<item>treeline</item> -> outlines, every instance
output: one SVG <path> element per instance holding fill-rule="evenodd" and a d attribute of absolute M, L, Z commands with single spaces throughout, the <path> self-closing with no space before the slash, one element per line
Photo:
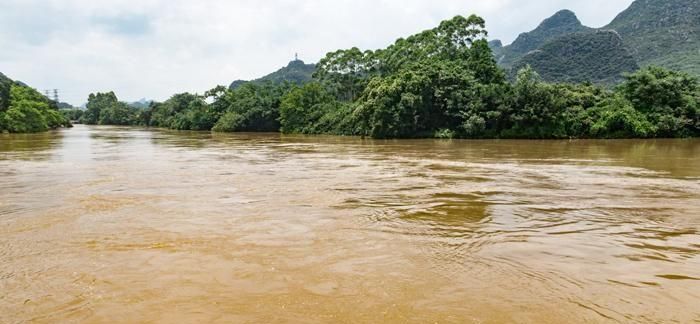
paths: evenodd
<path fill-rule="evenodd" d="M 458 16 L 441 23 L 438 27 L 397 41 L 387 48 L 374 51 L 361 51 L 356 48 L 329 53 L 319 63 L 312 82 L 299 86 L 289 83 L 245 84 L 233 90 L 219 86 L 202 95 L 184 93 L 176 95 L 162 103 L 153 103 L 146 109 L 136 109 L 118 101 L 114 93 L 102 93 L 91 95 L 82 121 L 89 124 L 139 125 L 188 130 L 208 130 L 228 132 L 249 131 L 280 131 L 286 133 L 353 135 L 381 138 L 435 137 L 442 138 L 620 138 L 687 137 L 700 135 L 700 88 L 698 80 L 686 74 L 653 67 L 646 68 L 625 77 L 624 82 L 612 91 L 590 84 L 553 84 L 545 82 L 529 67 L 522 69 L 513 82 L 509 81 L 502 69 L 497 66 L 487 42 L 484 19 L 476 16 L 464 17 Z"/>
<path fill-rule="evenodd" d="M 0 132 L 25 133 L 41 132 L 61 127 L 70 127 L 71 125 L 68 119 L 63 116 L 59 111 L 57 103 L 47 98 L 35 90 L 18 82 L 13 81 L 1 74 L 0 75 Z"/>

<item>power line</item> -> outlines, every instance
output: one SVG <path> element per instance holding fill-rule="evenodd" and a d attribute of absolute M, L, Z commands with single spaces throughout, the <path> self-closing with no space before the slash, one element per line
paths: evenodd
<path fill-rule="evenodd" d="M 59 93 L 59 89 L 46 89 L 45 91 L 44 89 L 44 94 L 47 99 L 52 100 L 58 103 L 60 98 Z"/>

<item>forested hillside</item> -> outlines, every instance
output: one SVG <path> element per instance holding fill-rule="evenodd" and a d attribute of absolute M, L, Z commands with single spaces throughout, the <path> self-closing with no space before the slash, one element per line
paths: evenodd
<path fill-rule="evenodd" d="M 248 82 L 260 84 L 268 82 L 277 83 L 290 82 L 296 84 L 302 84 L 311 81 L 313 73 L 314 73 L 316 68 L 315 64 L 306 64 L 301 60 L 295 59 L 297 60 L 290 61 L 287 66 L 282 68 L 277 71 L 258 79 L 252 81 L 236 80 L 228 87 L 231 89 L 235 89 Z"/>
<path fill-rule="evenodd" d="M 618 15 L 605 29 L 616 30 L 620 35 L 635 57 L 642 66 L 651 65 L 657 65 L 676 70 L 689 72 L 700 77 L 700 0 L 637 0 L 629 8 Z"/>
<path fill-rule="evenodd" d="M 534 30 L 520 34 L 516 40 L 510 45 L 503 47 L 499 50 L 497 45 L 500 43 L 493 43 L 492 46 L 495 50 L 494 53 L 498 63 L 502 66 L 508 68 L 529 52 L 537 49 L 548 42 L 569 34 L 583 32 L 592 30 L 590 27 L 583 26 L 575 14 L 569 10 L 561 10 L 551 17 L 546 19 Z"/>
<path fill-rule="evenodd" d="M 616 31 L 596 31 L 592 32 L 577 33 L 563 36 L 546 44 L 540 48 L 529 53 L 515 63 L 511 70 L 515 73 L 528 65 L 538 72 L 543 79 L 549 82 L 562 82 L 575 83 L 590 82 L 603 85 L 615 85 L 624 80 L 623 74 L 635 72 L 639 67 L 634 58 L 625 46 Z"/>
<path fill-rule="evenodd" d="M 599 32 L 615 31 L 623 42 L 621 47 L 617 38 L 611 35 L 607 38 L 599 34 L 595 34 L 596 30 L 582 25 L 572 11 L 564 10 L 543 21 L 537 29 L 520 35 L 512 44 L 505 46 L 498 40 L 491 41 L 490 44 L 498 63 L 513 75 L 526 64 L 530 65 L 547 80 L 554 81 L 574 82 L 589 81 L 606 85 L 614 84 L 621 81 L 620 72 L 629 72 L 631 67 L 655 65 L 678 71 L 685 71 L 700 78 L 700 0 L 637 0 L 627 9 L 618 15 L 609 25 L 597 30 Z M 593 62 L 593 57 L 599 57 L 602 62 Z M 635 63 L 630 62 L 630 54 Z"/>

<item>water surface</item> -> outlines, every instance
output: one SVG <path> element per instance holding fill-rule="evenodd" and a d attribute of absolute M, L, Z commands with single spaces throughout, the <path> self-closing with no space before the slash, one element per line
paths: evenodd
<path fill-rule="evenodd" d="M 425 323 L 700 322 L 700 140 L 548 141 L 456 141 L 420 140 L 375 141 L 356 138 L 287 136 L 276 134 L 217 134 L 124 128 L 78 126 L 73 129 L 33 135 L 0 135 L 0 323 L 41 322 L 113 322 L 364 323 Z"/>

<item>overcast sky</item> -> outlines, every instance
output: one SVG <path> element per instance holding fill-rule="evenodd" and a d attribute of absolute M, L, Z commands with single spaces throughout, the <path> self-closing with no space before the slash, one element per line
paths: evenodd
<path fill-rule="evenodd" d="M 574 10 L 585 25 L 596 27 L 605 25 L 630 4 L 632 0 L 336 0 L 43 0 L 0 0 L 0 71 L 11 78 L 24 81 L 38 90 L 60 88 L 61 99 L 76 105 L 84 103 L 90 92 L 114 90 L 121 100 L 134 101 L 143 98 L 163 100 L 176 93 L 188 91 L 201 93 L 219 84 L 227 84 L 236 79 L 250 79 L 264 75 L 286 65 L 297 51 L 306 62 L 315 62 L 328 51 L 356 46 L 362 49 L 374 49 L 383 47 L 397 39 L 435 26 L 442 20 L 458 15 L 478 14 L 485 18 L 491 39 L 501 39 L 506 44 L 512 42 L 519 33 L 533 29 L 545 18 L 563 8 Z"/>

